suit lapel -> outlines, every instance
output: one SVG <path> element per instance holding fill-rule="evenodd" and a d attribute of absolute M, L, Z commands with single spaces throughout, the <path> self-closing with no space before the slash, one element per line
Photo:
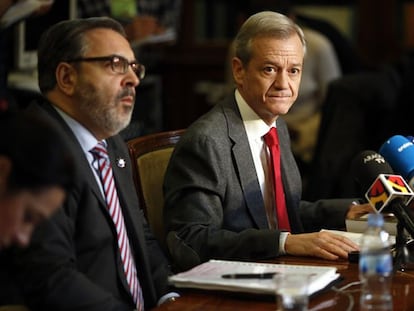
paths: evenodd
<path fill-rule="evenodd" d="M 112 139 L 108 140 L 108 150 L 113 170 L 113 174 L 115 179 L 117 191 L 121 206 L 127 226 L 128 234 L 131 235 L 130 240 L 135 240 L 136 237 L 141 238 L 142 234 L 137 234 L 136 228 L 142 228 L 142 224 L 138 219 L 137 215 L 139 212 L 139 205 L 134 186 L 131 173 L 131 164 L 127 154 L 117 148 L 118 146 L 113 143 Z M 123 161 L 125 161 L 125 166 L 122 165 Z M 144 243 L 144 239 L 140 242 Z"/>
<path fill-rule="evenodd" d="M 146 283 L 154 276 L 147 274 L 151 270 L 146 248 L 146 242 L 145 238 L 146 234 L 144 228 L 142 213 L 139 207 L 138 199 L 136 195 L 136 190 L 133 181 L 131 167 L 131 162 L 128 154 L 119 147 L 125 143 L 120 139 L 116 143 L 115 140 L 119 138 L 113 137 L 107 140 L 108 144 L 108 151 L 112 166 L 118 195 L 127 231 L 130 244 L 132 248 L 137 269 L 138 276 L 141 286 L 146 293 L 146 297 L 151 296 L 154 300 L 156 296 L 151 283 Z M 121 278 L 126 289 L 128 290 L 128 286 L 124 277 Z M 123 161 L 125 159 L 125 166 L 122 165 Z M 123 273 L 122 266 L 120 272 Z"/>
<path fill-rule="evenodd" d="M 291 226 L 292 232 L 302 232 L 303 229 L 297 207 L 301 199 L 301 177 L 295 160 L 290 150 L 289 134 L 286 125 L 282 119 L 278 117 L 277 124 L 281 148 L 281 169 L 283 184 L 285 192 L 286 204 L 287 209 Z"/>
<path fill-rule="evenodd" d="M 263 198 L 261 194 L 260 186 L 258 180 L 248 141 L 247 135 L 239 112 L 235 100 L 233 99 L 223 106 L 224 113 L 228 122 L 229 136 L 234 143 L 232 150 L 234 157 L 236 166 L 247 207 L 254 221 L 259 228 L 267 229 L 268 227 Z"/>
<path fill-rule="evenodd" d="M 130 197 L 128 191 L 129 187 L 126 183 L 127 170 L 130 169 L 129 163 L 125 163 L 125 166 L 119 165 L 123 160 L 127 161 L 128 160 L 122 152 L 117 147 L 113 140 L 115 138 L 111 138 L 106 140 L 108 144 L 108 148 L 107 148 L 111 163 L 114 179 L 116 186 L 117 193 L 121 208 L 129 241 L 133 252 L 136 265 L 138 260 L 137 255 L 141 250 L 135 251 L 137 246 L 134 242 L 140 237 L 137 233 L 135 228 L 140 228 L 137 226 L 143 226 L 138 224 L 137 216 L 131 211 L 133 204 L 127 199 Z M 121 275 L 121 279 L 124 287 L 129 293 L 129 287 L 125 278 L 122 263 L 119 261 L 118 270 Z M 113 225 L 115 235 L 117 234 L 114 226 Z M 143 244 L 142 240 L 137 244 Z"/>

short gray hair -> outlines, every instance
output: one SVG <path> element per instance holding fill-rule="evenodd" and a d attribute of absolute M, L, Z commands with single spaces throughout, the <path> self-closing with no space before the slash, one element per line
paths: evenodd
<path fill-rule="evenodd" d="M 247 64 L 250 60 L 251 56 L 251 43 L 255 38 L 262 37 L 273 37 L 279 39 L 286 39 L 296 34 L 297 34 L 303 46 L 304 52 L 306 54 L 306 43 L 304 34 L 301 28 L 288 17 L 279 13 L 271 11 L 263 11 L 250 16 L 241 27 L 235 39 L 235 56 L 241 60 L 243 64 Z"/>

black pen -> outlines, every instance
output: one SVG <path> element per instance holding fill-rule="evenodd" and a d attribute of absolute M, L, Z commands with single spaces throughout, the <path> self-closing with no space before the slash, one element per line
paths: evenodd
<path fill-rule="evenodd" d="M 267 273 L 242 273 L 228 274 L 224 274 L 223 273 L 222 278 L 231 279 L 272 279 L 275 274 L 277 274 L 277 272 L 269 272 Z"/>

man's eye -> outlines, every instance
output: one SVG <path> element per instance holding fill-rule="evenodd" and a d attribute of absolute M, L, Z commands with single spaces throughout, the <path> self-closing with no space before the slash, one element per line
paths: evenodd
<path fill-rule="evenodd" d="M 300 69 L 296 68 L 292 68 L 290 72 L 293 74 L 299 74 L 300 73 Z"/>
<path fill-rule="evenodd" d="M 264 70 L 266 73 L 271 73 L 275 72 L 275 69 L 272 67 L 265 67 Z"/>
<path fill-rule="evenodd" d="M 112 62 L 112 66 L 116 68 L 120 68 L 124 67 L 122 65 L 122 61 L 120 60 L 113 60 Z"/>

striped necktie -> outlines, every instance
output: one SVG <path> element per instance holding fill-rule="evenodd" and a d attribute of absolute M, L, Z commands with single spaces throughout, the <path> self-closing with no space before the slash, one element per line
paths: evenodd
<path fill-rule="evenodd" d="M 285 230 L 290 231 L 290 226 L 286 207 L 284 190 L 281 176 L 280 157 L 280 149 L 278 136 L 276 128 L 272 127 L 267 134 L 263 136 L 265 142 L 268 147 L 270 152 L 273 175 L 274 192 L 275 196 L 276 211 L 278 226 L 279 230 Z"/>
<path fill-rule="evenodd" d="M 94 148 L 90 150 L 94 157 L 94 166 L 101 180 L 109 213 L 116 229 L 118 245 L 123 265 L 125 276 L 138 311 L 144 310 L 143 303 L 143 299 L 141 287 L 138 280 L 136 268 L 133 256 L 131 250 L 126 230 L 124 219 L 120 205 L 114 180 L 113 173 L 106 147 L 104 142 L 100 141 Z"/>

